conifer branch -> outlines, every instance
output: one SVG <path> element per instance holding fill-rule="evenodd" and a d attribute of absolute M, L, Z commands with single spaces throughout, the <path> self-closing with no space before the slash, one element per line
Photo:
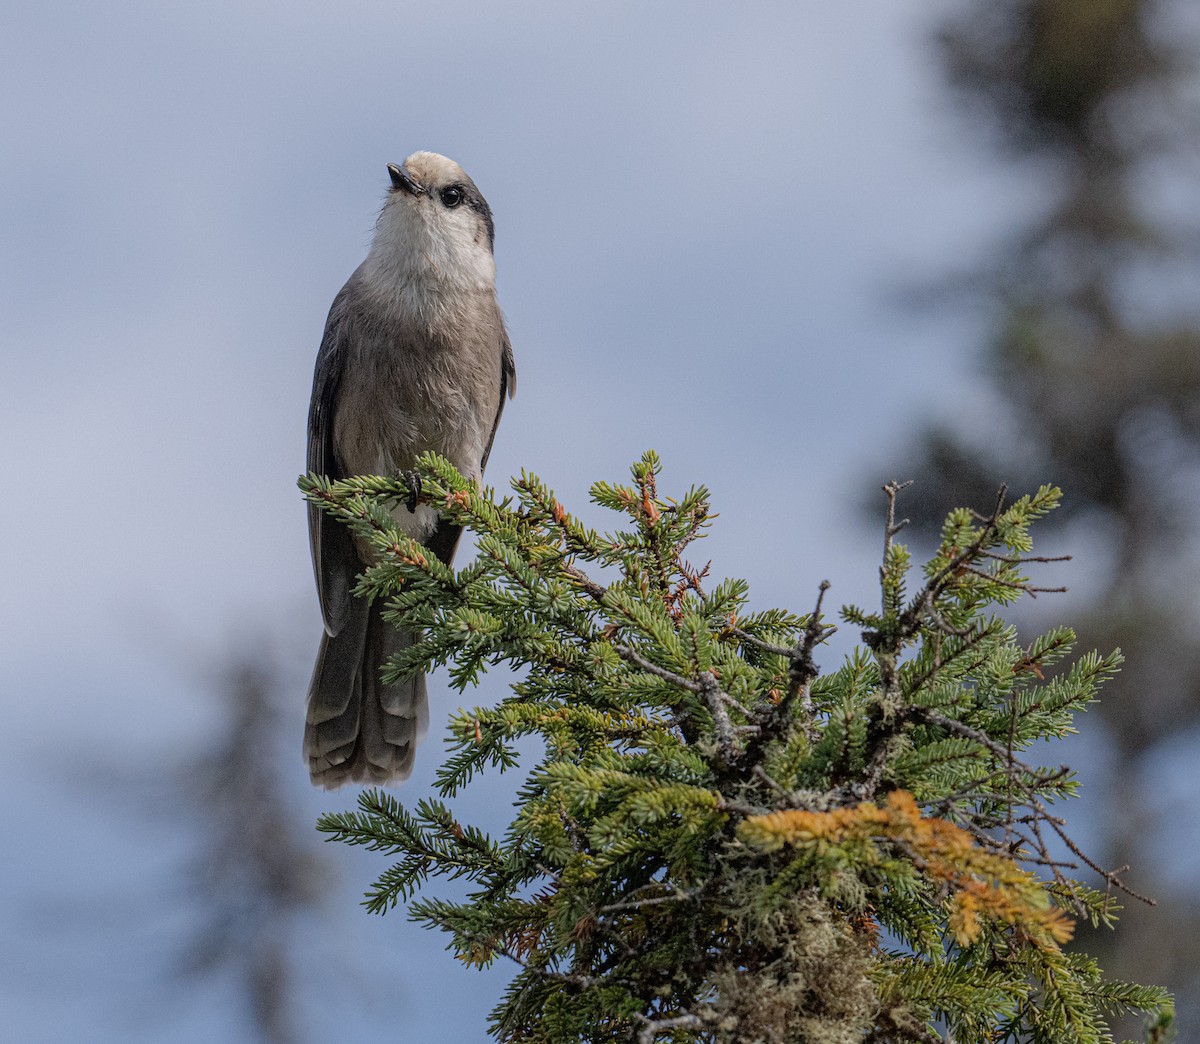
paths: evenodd
<path fill-rule="evenodd" d="M 1065 768 L 1028 765 L 1019 753 L 1044 737 L 1062 735 L 1120 660 L 1091 654 L 1047 681 L 1046 668 L 1070 652 L 1073 635 L 1061 628 L 1022 648 L 992 608 L 1041 591 L 1021 571 L 1036 562 L 1027 529 L 1059 496 L 1049 486 L 1008 506 L 1002 489 L 991 513 L 953 512 L 915 594 L 904 595 L 912 570 L 896 507 L 903 483 L 888 484 L 879 612 L 841 611 L 865 638 L 840 667 L 823 671 L 815 657 L 833 627 L 823 621 L 825 581 L 807 617 L 776 609 L 752 612 L 743 580 L 711 581 L 682 556 L 713 518 L 704 489 L 660 501 L 657 457 L 649 452 L 634 466 L 632 486 L 596 483 L 592 500 L 621 517 L 627 530 L 602 535 L 586 527 L 532 474 L 513 481 L 517 504 L 477 489 L 439 457 L 422 458 L 422 499 L 479 536 L 479 557 L 455 573 L 396 530 L 386 506 L 407 490 L 393 478 L 304 479 L 308 497 L 371 540 L 379 556 L 359 587 L 389 601 L 389 620 L 426 635 L 388 668 L 395 673 L 448 665 L 456 685 L 477 684 L 487 664 L 505 660 L 522 670 L 510 692 L 455 716 L 438 786 L 450 798 L 484 772 L 521 766 L 520 740 L 541 752 L 527 774 L 512 825 L 499 841 L 460 821 L 439 801 L 419 801 L 411 812 L 390 796 L 368 791 L 359 811 L 323 817 L 321 828 L 340 840 L 385 851 L 398 859 L 369 893 L 369 908 L 380 912 L 407 901 L 412 918 L 449 933 L 459 958 L 474 967 L 507 957 L 519 971 L 492 1015 L 492 1033 L 506 1044 L 570 1044 L 606 1041 L 808 1039 L 819 1026 L 843 1040 L 939 1042 L 935 1014 L 956 1044 L 986 1044 L 1003 1036 L 1098 1043 L 1107 1038 L 1106 1003 L 1168 1011 L 1163 991 L 1109 982 L 1059 948 L 1073 926 L 1066 911 L 1111 925 L 1113 899 L 1065 876 L 1079 865 L 1101 874 L 1111 890 L 1123 889 L 1123 869 L 1105 872 L 1081 853 L 1047 803 L 1072 794 L 1076 783 Z M 463 879 L 470 894 L 457 902 L 426 897 L 430 882 L 440 878 Z M 589 574 L 598 568 L 617 574 L 606 587 Z"/>

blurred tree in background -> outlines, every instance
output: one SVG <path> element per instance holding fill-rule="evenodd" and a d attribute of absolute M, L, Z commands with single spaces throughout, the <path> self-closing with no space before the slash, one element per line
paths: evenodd
<path fill-rule="evenodd" d="M 188 809 L 196 845 L 188 881 L 189 895 L 200 911 L 198 923 L 185 946 L 183 973 L 189 979 L 218 974 L 233 975 L 248 1007 L 254 1038 L 266 1044 L 295 1044 L 303 1039 L 299 964 L 306 946 L 299 933 L 299 919 L 321 907 L 333 870 L 289 793 L 289 777 L 280 747 L 280 737 L 292 738 L 286 723 L 281 672 L 262 654 L 231 658 L 215 688 L 222 705 L 220 730 L 210 747 L 181 769 L 180 802 Z"/>
<path fill-rule="evenodd" d="M 379 1039 L 409 1007 L 414 986 L 401 975 L 406 957 L 362 931 L 355 906 L 359 887 L 343 853 L 324 844 L 312 825 L 317 812 L 329 799 L 312 788 L 297 752 L 296 695 L 308 670 L 308 649 L 255 626 L 217 650 L 199 650 L 179 642 L 171 662 L 185 664 L 185 698 L 202 705 L 203 725 L 192 738 L 162 743 L 159 757 L 98 763 L 94 782 L 135 814 L 111 828 L 130 842 L 119 884 L 94 903 L 109 915 L 98 926 L 108 958 L 98 988 L 108 1007 L 95 1018 L 95 1040 L 233 1040 L 263 1044 L 297 1044 L 324 1039 L 351 1026 L 361 1039 Z M 72 943 L 84 951 L 97 944 L 72 933 Z"/>
<path fill-rule="evenodd" d="M 1064 487 L 1069 543 L 1089 547 L 1087 571 L 1075 570 L 1090 590 L 1068 610 L 1085 647 L 1122 647 L 1127 663 L 1099 706 L 1106 751 L 1100 859 L 1108 865 L 1132 864 L 1131 883 L 1158 898 L 1158 907 L 1128 909 L 1115 936 L 1084 940 L 1111 973 L 1163 982 L 1177 992 L 1183 1026 L 1200 1014 L 1200 894 L 1179 835 L 1180 814 L 1194 818 L 1194 808 L 1172 809 L 1155 781 L 1169 764 L 1195 766 L 1200 748 L 1200 602 L 1197 598 L 1197 476 L 1200 465 L 1200 268 L 1179 201 L 1194 192 L 1195 126 L 1184 121 L 1180 98 L 1194 83 L 1186 49 L 1190 0 L 975 0 L 945 22 L 938 41 L 950 82 L 977 125 L 989 128 L 1006 161 L 1026 172 L 1043 208 L 975 270 L 969 282 L 981 295 L 992 325 L 983 359 L 1009 435 L 998 439 L 993 416 L 987 423 L 926 432 L 920 465 L 886 460 L 887 473 L 915 471 L 928 535 L 948 505 L 979 501 L 1000 482 L 1052 481 Z"/>

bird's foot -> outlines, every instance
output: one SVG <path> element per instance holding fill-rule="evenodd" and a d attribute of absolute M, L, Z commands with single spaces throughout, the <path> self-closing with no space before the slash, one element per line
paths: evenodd
<path fill-rule="evenodd" d="M 403 479 L 409 490 L 409 495 L 404 504 L 409 511 L 415 513 L 422 490 L 423 481 L 420 473 L 414 470 L 408 470 L 399 472 L 399 476 Z"/>

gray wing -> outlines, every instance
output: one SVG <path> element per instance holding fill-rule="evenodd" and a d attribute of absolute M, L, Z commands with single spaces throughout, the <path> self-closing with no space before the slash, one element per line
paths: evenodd
<path fill-rule="evenodd" d="M 493 425 L 482 455 L 480 470 L 481 475 L 486 467 L 506 399 L 514 396 L 516 383 L 515 364 L 512 346 L 501 316 L 500 325 L 502 337 L 500 359 L 500 391 Z M 454 554 L 461 532 L 458 526 L 442 520 L 425 543 L 445 563 L 450 564 Z"/>
<path fill-rule="evenodd" d="M 492 429 L 482 456 L 481 465 L 481 474 L 486 467 L 503 410 L 506 399 L 515 396 L 516 384 L 515 361 L 512 345 L 501 317 L 500 326 L 502 339 L 500 364 L 501 366 L 500 393 Z"/>
<path fill-rule="evenodd" d="M 333 413 L 347 354 L 344 341 L 348 332 L 344 316 L 344 307 L 348 293 L 348 285 L 336 297 L 330 311 L 317 358 L 308 421 L 307 472 L 334 478 L 344 478 L 333 445 Z M 326 516 L 320 508 L 310 502 L 308 509 L 310 544 L 315 575 L 325 628 L 330 636 L 337 635 L 349 618 L 354 580 L 362 566 L 354 546 L 349 528 Z"/>

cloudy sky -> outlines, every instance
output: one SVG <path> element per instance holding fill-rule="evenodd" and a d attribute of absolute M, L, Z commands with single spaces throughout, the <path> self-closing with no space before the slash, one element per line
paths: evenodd
<path fill-rule="evenodd" d="M 956 414 L 981 401 L 970 377 L 971 324 L 919 323 L 896 306 L 897 290 L 972 259 L 1030 200 L 1020 181 L 991 170 L 975 136 L 945 101 L 930 41 L 934 4 L 858 3 L 611 3 L 205 2 L 39 0 L 0 12 L 0 296 L 4 311 L 0 441 L 7 451 L 0 696 L 10 751 L 0 882 L 0 1006 L 22 1040 L 237 1040 L 241 1016 L 218 986 L 180 1001 L 148 1001 L 156 958 L 136 941 L 136 895 L 170 870 L 172 835 L 156 835 L 91 780 L 97 765 L 170 765 L 193 749 L 213 723 L 199 668 L 255 633 L 296 652 L 296 676 L 306 676 L 319 631 L 302 504 L 296 491 L 314 354 L 330 299 L 363 256 L 387 182 L 385 164 L 424 148 L 452 155 L 472 174 L 496 212 L 498 280 L 516 351 L 520 392 L 507 411 L 488 470 L 494 484 L 524 468 L 542 475 L 569 506 L 601 524 L 585 493 L 594 479 L 619 479 L 646 447 L 666 460 L 665 492 L 707 483 L 721 517 L 706 549 L 716 575 L 747 576 L 757 602 L 806 609 L 823 577 L 838 601 L 873 601 L 878 534 L 856 512 L 882 467 L 902 467 L 905 439 L 925 418 Z M 397 916 L 377 923 L 351 911 L 366 962 L 383 969 L 360 1013 L 365 1036 L 403 1025 L 402 1039 L 478 1040 L 497 982 L 459 971 L 438 940 Z M 312 1026 L 346 1027 L 349 1009 L 313 1001 Z M 426 793 L 437 748 L 433 739 L 404 797 Z M 346 905 L 379 866 L 357 852 Z M 308 787 L 298 755 L 303 679 L 295 691 L 295 787 Z M 311 812 L 348 805 L 351 795 L 303 795 Z M 432 687 L 435 718 L 455 705 L 442 680 Z"/>

